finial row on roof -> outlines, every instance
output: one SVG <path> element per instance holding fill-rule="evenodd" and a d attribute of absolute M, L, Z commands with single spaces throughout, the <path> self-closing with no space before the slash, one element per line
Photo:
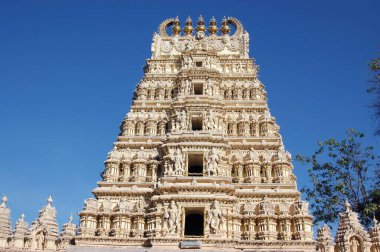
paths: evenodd
<path fill-rule="evenodd" d="M 174 19 L 168 19 L 161 23 L 159 30 L 160 35 L 165 37 L 169 36 L 166 31 L 171 26 L 172 36 L 177 36 L 181 35 L 181 30 L 183 30 L 185 36 L 191 36 L 194 30 L 192 20 L 189 15 L 186 20 L 185 25 L 183 29 L 181 29 L 180 22 L 178 16 Z M 214 16 L 210 20 L 209 25 L 207 30 L 210 35 L 216 35 L 220 31 L 222 35 L 228 35 L 231 30 L 230 25 L 234 26 L 236 31 L 234 35 L 236 34 L 240 35 L 243 31 L 243 27 L 241 23 L 237 19 L 230 17 L 226 18 L 225 16 L 222 20 L 220 30 L 217 26 L 217 22 Z M 196 35 L 199 35 L 201 33 L 205 34 L 206 30 L 205 23 L 203 17 L 200 15 L 197 22 L 196 31 Z"/>

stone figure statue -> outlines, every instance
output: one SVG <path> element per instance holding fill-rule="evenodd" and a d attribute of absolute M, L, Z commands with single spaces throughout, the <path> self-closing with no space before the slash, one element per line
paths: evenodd
<path fill-rule="evenodd" d="M 222 219 L 222 212 L 220 208 L 219 203 L 216 199 L 212 204 L 210 209 L 207 214 L 207 220 L 206 224 L 210 227 L 210 232 L 213 234 L 218 234 L 220 231 L 220 226 Z"/>
<path fill-rule="evenodd" d="M 176 203 L 172 200 L 168 208 L 165 208 L 164 213 L 164 217 L 165 223 L 167 227 L 168 233 L 176 233 L 176 229 L 179 228 L 180 224 L 180 209 L 177 208 Z"/>
<path fill-rule="evenodd" d="M 187 116 L 185 110 L 182 110 L 180 113 L 180 130 L 186 130 L 188 129 L 188 125 Z"/>
<path fill-rule="evenodd" d="M 211 96 L 212 94 L 212 87 L 210 79 L 207 79 L 205 83 L 205 90 L 206 94 Z"/>
<path fill-rule="evenodd" d="M 219 160 L 219 156 L 216 152 L 215 148 L 212 148 L 206 159 L 207 162 L 206 167 L 207 175 L 209 176 L 218 174 L 217 173 L 217 168 Z"/>
<path fill-rule="evenodd" d="M 249 152 L 249 159 L 252 161 L 258 161 L 259 157 L 258 153 L 255 151 L 253 147 L 252 146 Z"/>
<path fill-rule="evenodd" d="M 193 61 L 191 56 L 187 57 L 184 57 L 183 66 L 183 67 L 188 68 L 190 68 L 192 65 L 192 61 Z"/>
<path fill-rule="evenodd" d="M 97 210 L 98 207 L 97 200 L 93 198 L 90 198 L 84 201 L 84 210 Z"/>
<path fill-rule="evenodd" d="M 236 151 L 235 156 L 236 162 L 240 162 L 239 163 L 243 161 L 243 154 L 241 150 L 240 149 Z"/>
<path fill-rule="evenodd" d="M 145 200 L 143 196 L 140 196 L 138 202 L 136 204 L 136 210 L 139 212 L 143 212 L 145 208 Z"/>
<path fill-rule="evenodd" d="M 184 171 L 184 159 L 182 154 L 180 148 L 177 148 L 174 153 L 172 158 L 173 164 L 173 170 L 175 175 L 183 175 Z"/>
<path fill-rule="evenodd" d="M 216 128 L 217 120 L 217 119 L 212 110 L 210 108 L 207 113 L 205 118 L 204 125 L 205 130 L 214 130 Z"/>
<path fill-rule="evenodd" d="M 37 233 L 36 236 L 36 241 L 37 249 L 43 250 L 45 247 L 45 236 L 43 232 L 44 231 L 41 231 Z"/>
<path fill-rule="evenodd" d="M 118 205 L 118 208 L 120 212 L 125 212 L 132 211 L 133 209 L 133 205 L 130 201 L 126 199 L 122 199 L 122 201 L 121 199 Z"/>
<path fill-rule="evenodd" d="M 351 252 L 361 252 L 360 245 L 360 244 L 356 238 L 353 238 L 351 241 L 350 245 L 351 249 Z"/>
<path fill-rule="evenodd" d="M 190 80 L 186 79 L 184 83 L 184 88 L 183 93 L 186 94 L 190 94 L 191 92 L 191 84 Z"/>
<path fill-rule="evenodd" d="M 205 60 L 205 67 L 211 68 L 211 58 L 209 57 L 208 56 Z"/>

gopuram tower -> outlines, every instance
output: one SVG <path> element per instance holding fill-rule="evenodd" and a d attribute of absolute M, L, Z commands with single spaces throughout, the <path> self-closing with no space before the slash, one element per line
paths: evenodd
<path fill-rule="evenodd" d="M 224 18 L 219 29 L 213 17 L 206 28 L 201 16 L 194 27 L 189 17 L 181 29 L 179 18 L 165 20 L 153 36 L 152 55 L 144 68 L 144 76 L 137 86 L 132 105 L 121 125 L 121 132 L 107 158 L 101 180 L 93 191 L 94 197 L 86 200 L 83 210 L 79 213 L 80 219 L 79 233 L 75 238 L 75 250 L 85 247 L 151 248 L 168 249 L 195 248 L 225 250 L 294 251 L 315 251 L 316 244 L 312 237 L 312 217 L 308 212 L 308 204 L 300 199 L 300 193 L 297 188 L 290 154 L 285 150 L 277 123 L 269 110 L 264 86 L 258 78 L 258 67 L 249 55 L 249 35 L 236 18 Z"/>

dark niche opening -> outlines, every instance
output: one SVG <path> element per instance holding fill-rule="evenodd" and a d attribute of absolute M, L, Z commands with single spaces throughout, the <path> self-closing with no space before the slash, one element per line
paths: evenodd
<path fill-rule="evenodd" d="M 204 217 L 203 213 L 190 213 L 186 215 L 185 222 L 185 231 L 184 235 L 188 237 L 200 237 L 204 235 Z"/>
<path fill-rule="evenodd" d="M 203 93 L 203 84 L 194 84 L 193 88 L 194 92 L 194 95 L 202 95 Z"/>
<path fill-rule="evenodd" d="M 196 116 L 197 117 L 193 117 L 191 118 L 191 122 L 192 130 L 194 131 L 198 131 L 202 130 L 203 122 L 202 117 Z"/>
<path fill-rule="evenodd" d="M 203 176 L 203 154 L 189 154 L 188 157 L 188 176 Z"/>

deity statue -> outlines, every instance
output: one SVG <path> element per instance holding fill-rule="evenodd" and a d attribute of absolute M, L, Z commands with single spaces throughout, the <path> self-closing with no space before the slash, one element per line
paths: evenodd
<path fill-rule="evenodd" d="M 212 110 L 210 108 L 207 113 L 205 118 L 204 125 L 205 130 L 214 130 L 216 127 L 217 123 L 217 119 Z"/>
<path fill-rule="evenodd" d="M 210 68 L 211 66 L 211 58 L 209 57 L 208 56 L 205 60 L 205 67 L 206 67 Z"/>
<path fill-rule="evenodd" d="M 210 232 L 214 234 L 218 234 L 220 231 L 220 226 L 222 219 L 222 212 L 219 205 L 219 202 L 216 200 L 212 203 L 210 211 L 209 209 L 207 213 L 207 218 L 206 225 L 210 227 Z"/>
<path fill-rule="evenodd" d="M 207 79 L 205 83 L 205 90 L 206 94 L 211 96 L 213 95 L 212 92 L 212 87 L 210 79 Z"/>
<path fill-rule="evenodd" d="M 144 148 L 145 147 L 141 146 L 139 151 L 137 152 L 136 157 L 137 159 L 141 159 L 142 160 L 146 159 L 146 154 L 144 150 Z"/>
<path fill-rule="evenodd" d="M 190 68 L 192 65 L 192 61 L 193 61 L 191 56 L 187 57 L 184 57 L 182 67 L 186 68 Z"/>
<path fill-rule="evenodd" d="M 185 110 L 182 110 L 180 113 L 180 130 L 186 130 L 188 129 L 188 125 L 187 116 Z"/>
<path fill-rule="evenodd" d="M 188 129 L 188 125 L 187 116 L 185 110 L 181 110 L 183 111 L 176 111 L 176 119 L 177 117 L 175 124 L 175 129 L 178 130 L 186 130 Z"/>
<path fill-rule="evenodd" d="M 239 73 L 244 73 L 245 72 L 243 64 L 240 62 L 237 64 L 236 65 L 236 72 Z"/>
<path fill-rule="evenodd" d="M 143 196 L 140 196 L 138 202 L 136 204 L 136 210 L 139 212 L 143 212 L 145 207 L 145 200 Z"/>
<path fill-rule="evenodd" d="M 37 233 L 36 236 L 36 241 L 37 249 L 43 250 L 45 247 L 45 235 L 43 231 L 41 231 Z"/>
<path fill-rule="evenodd" d="M 190 80 L 186 79 L 184 82 L 184 85 L 183 94 L 187 95 L 185 94 L 191 94 L 191 84 Z"/>
<path fill-rule="evenodd" d="M 359 241 L 354 237 L 354 239 L 353 237 L 350 244 L 351 250 L 351 252 L 361 252 L 360 245 Z"/>
<path fill-rule="evenodd" d="M 236 162 L 240 162 L 239 163 L 243 161 L 243 155 L 241 150 L 239 148 L 235 154 L 235 155 Z"/>
<path fill-rule="evenodd" d="M 212 148 L 206 159 L 207 162 L 206 167 L 207 175 L 209 176 L 218 174 L 217 173 L 217 168 L 219 160 L 219 156 L 216 152 L 215 148 Z"/>
<path fill-rule="evenodd" d="M 258 153 L 255 151 L 253 147 L 252 146 L 249 152 L 249 159 L 254 162 L 254 161 L 258 161 L 259 157 Z"/>
<path fill-rule="evenodd" d="M 175 175 L 183 175 L 184 171 L 184 159 L 182 154 L 180 148 L 177 148 L 175 151 L 173 157 L 172 155 L 173 166 L 173 170 Z"/>
<path fill-rule="evenodd" d="M 176 230 L 177 229 L 180 227 L 180 213 L 181 215 L 180 209 L 177 208 L 176 203 L 172 200 L 170 203 L 169 208 L 165 208 L 164 213 L 164 217 L 165 223 L 167 227 L 168 233 L 177 233 Z"/>
<path fill-rule="evenodd" d="M 133 205 L 130 200 L 124 199 L 120 200 L 120 201 L 118 205 L 118 210 L 121 212 L 127 212 L 132 210 L 133 209 Z"/>

